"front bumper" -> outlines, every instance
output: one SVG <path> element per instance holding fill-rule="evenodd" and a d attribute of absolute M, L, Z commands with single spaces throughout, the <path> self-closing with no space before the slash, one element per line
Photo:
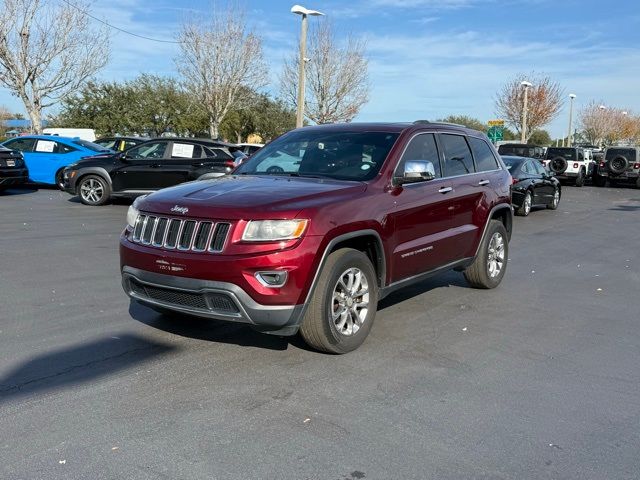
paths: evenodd
<path fill-rule="evenodd" d="M 63 189 L 68 193 L 74 195 L 76 194 L 76 183 L 78 176 L 77 171 L 70 171 L 65 169 L 63 173 Z M 71 176 L 71 172 L 75 172 L 75 175 Z"/>
<path fill-rule="evenodd" d="M 297 332 L 303 309 L 302 305 L 281 306 L 263 305 L 256 302 L 240 287 L 231 283 L 180 277 L 145 271 L 125 265 L 122 269 L 122 284 L 125 291 L 131 298 L 154 308 L 161 308 L 206 318 L 250 324 L 261 331 L 283 335 L 292 335 Z"/>
<path fill-rule="evenodd" d="M 0 168 L 0 186 L 10 186 L 23 184 L 28 181 L 29 173 L 26 168 Z"/>

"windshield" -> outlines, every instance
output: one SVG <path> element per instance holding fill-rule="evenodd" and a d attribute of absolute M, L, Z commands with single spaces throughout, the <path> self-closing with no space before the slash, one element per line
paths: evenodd
<path fill-rule="evenodd" d="M 95 143 L 94 141 L 95 144 L 103 147 L 109 149 L 114 149 L 117 139 L 105 139 L 101 140 L 97 140 Z"/>
<path fill-rule="evenodd" d="M 236 170 L 235 174 L 278 175 L 324 177 L 342 180 L 369 180 L 376 176 L 398 136 L 397 133 L 380 132 L 324 131 L 303 129 L 288 133 L 259 150 Z"/>
<path fill-rule="evenodd" d="M 559 156 L 564 158 L 567 160 L 576 160 L 576 153 L 575 149 L 571 148 L 559 148 L 551 147 L 548 148 L 546 158 L 548 159 L 552 159 Z"/>
<path fill-rule="evenodd" d="M 532 147 L 512 145 L 500 145 L 498 150 L 499 154 L 504 155 L 511 155 L 523 157 L 536 157 L 536 148 Z"/>
<path fill-rule="evenodd" d="M 106 148 L 101 145 L 80 139 L 76 139 L 72 141 L 75 144 L 96 152 L 103 152 L 110 151 L 109 148 Z"/>
<path fill-rule="evenodd" d="M 606 160 L 611 160 L 619 156 L 623 156 L 627 158 L 628 161 L 632 162 L 636 161 L 635 149 L 631 148 L 609 148 L 606 152 Z"/>

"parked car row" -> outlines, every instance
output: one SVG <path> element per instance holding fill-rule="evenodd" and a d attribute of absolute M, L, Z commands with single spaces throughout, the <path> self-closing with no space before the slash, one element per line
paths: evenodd
<path fill-rule="evenodd" d="M 0 164 L 3 168 L 0 178 L 0 187 L 29 182 L 55 185 L 71 194 L 79 196 L 82 202 L 88 205 L 102 205 L 112 197 L 132 197 L 187 181 L 229 173 L 248 157 L 243 151 L 256 151 L 258 144 L 244 144 L 240 145 L 204 139 L 180 138 L 107 137 L 91 142 L 82 139 L 47 135 L 31 135 L 10 139 L 2 144 L 7 151 L 4 155 L 13 155 L 16 159 L 8 162 L 26 168 L 27 175 L 10 173 L 5 180 L 4 168 L 19 168 L 4 161 Z"/>

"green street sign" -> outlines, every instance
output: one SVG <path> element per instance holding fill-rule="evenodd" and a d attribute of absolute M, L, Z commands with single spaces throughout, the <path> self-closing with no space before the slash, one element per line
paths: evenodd
<path fill-rule="evenodd" d="M 490 126 L 487 132 L 487 135 L 492 142 L 495 143 L 502 140 L 503 138 L 503 127 L 501 126 Z"/>

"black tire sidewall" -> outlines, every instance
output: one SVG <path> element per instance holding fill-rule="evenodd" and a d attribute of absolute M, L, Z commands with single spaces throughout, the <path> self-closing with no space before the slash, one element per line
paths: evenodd
<path fill-rule="evenodd" d="M 364 342 L 372 327 L 377 308 L 378 295 L 377 280 L 374 268 L 367 256 L 362 252 L 355 250 L 349 250 L 344 253 L 339 260 L 332 265 L 319 288 L 321 289 L 318 293 L 322 295 L 322 305 L 321 312 L 325 334 L 336 353 L 345 353 L 356 349 Z M 369 287 L 369 308 L 365 320 L 359 330 L 351 336 L 346 336 L 338 332 L 331 318 L 331 309 L 333 290 L 336 283 L 344 271 L 352 267 L 359 268 L 366 276 Z"/>
<path fill-rule="evenodd" d="M 64 186 L 63 169 L 59 169 L 55 176 L 55 181 L 56 187 L 60 189 L 60 190 L 64 190 Z"/>
<path fill-rule="evenodd" d="M 609 171 L 616 174 L 620 174 L 624 172 L 628 167 L 629 166 L 629 162 L 627 158 L 622 155 L 620 155 L 613 158 L 613 159 L 609 161 L 608 166 Z M 623 160 L 624 166 L 622 169 L 614 169 L 613 167 L 613 163 L 619 159 Z"/>
<path fill-rule="evenodd" d="M 580 170 L 577 177 L 576 176 L 575 184 L 577 187 L 581 187 L 584 186 L 585 178 L 585 174 L 584 176 L 583 170 Z"/>

